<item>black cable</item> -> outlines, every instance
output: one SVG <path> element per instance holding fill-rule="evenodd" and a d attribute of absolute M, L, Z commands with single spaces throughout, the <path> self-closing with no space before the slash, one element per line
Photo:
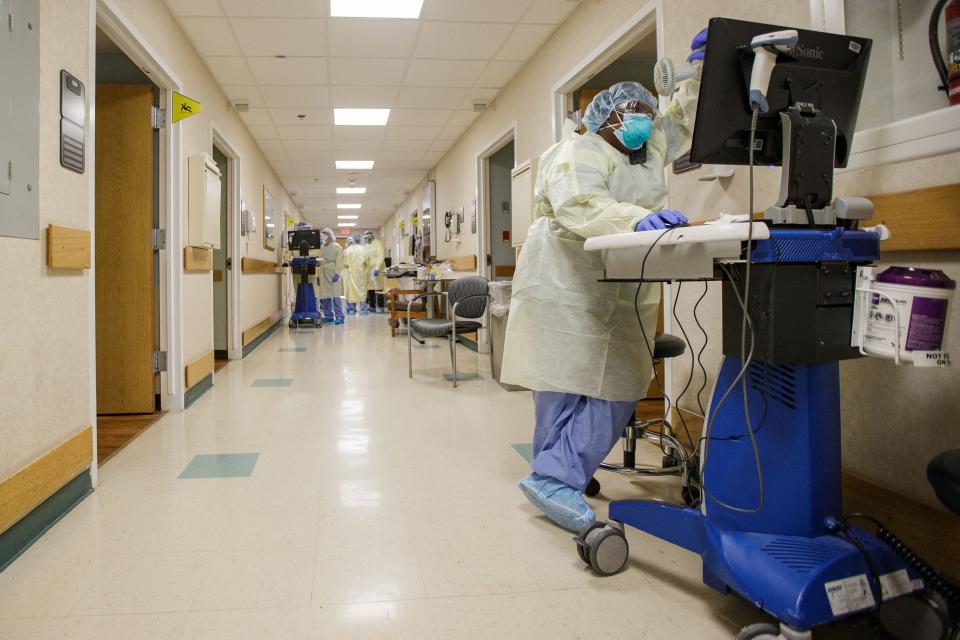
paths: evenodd
<path fill-rule="evenodd" d="M 709 283 L 704 281 L 704 290 L 700 297 L 695 304 L 693 310 L 693 317 L 695 322 L 702 333 L 704 341 L 702 346 L 696 356 L 696 360 L 703 376 L 702 383 L 697 393 L 697 402 L 701 417 L 706 415 L 702 402 L 701 396 L 707 385 L 707 373 L 704 365 L 702 361 L 702 356 L 706 349 L 709 341 L 709 336 L 700 321 L 698 315 L 698 310 L 699 306 L 706 296 L 709 290 Z"/>
<path fill-rule="evenodd" d="M 868 569 L 869 578 L 868 583 L 875 600 L 872 612 L 878 612 L 883 601 L 882 584 L 880 580 L 880 575 L 875 564 L 863 544 L 856 537 L 856 535 L 849 532 L 849 528 L 845 523 L 841 523 L 841 527 L 839 532 L 831 532 L 836 536 L 854 546 L 860 553 L 864 559 Z"/>
<path fill-rule="evenodd" d="M 949 91 L 949 77 L 946 65 L 944 61 L 940 50 L 939 35 L 939 18 L 947 0 L 938 0 L 932 11 L 929 24 L 928 32 L 928 36 L 930 51 L 941 85 L 937 90 Z"/>
<path fill-rule="evenodd" d="M 695 357 L 691 348 L 690 353 L 691 362 L 689 374 L 686 383 L 674 402 L 678 412 L 678 416 L 688 439 L 690 450 L 693 451 L 695 447 L 688 427 L 685 420 L 680 404 L 682 399 L 692 384 L 694 372 Z M 685 343 L 690 346 L 690 340 L 682 323 L 677 316 L 677 309 L 682 289 L 683 281 L 677 283 L 676 297 L 671 301 L 672 313 L 672 317 L 679 327 Z"/>

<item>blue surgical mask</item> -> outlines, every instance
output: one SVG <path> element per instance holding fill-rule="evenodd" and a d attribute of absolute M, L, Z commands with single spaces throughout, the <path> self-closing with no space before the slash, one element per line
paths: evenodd
<path fill-rule="evenodd" d="M 617 138 L 627 149 L 634 150 L 639 150 L 649 138 L 653 130 L 653 122 L 647 115 L 631 113 L 623 116 L 623 120 L 622 124 L 619 128 L 615 129 L 614 134 Z"/>

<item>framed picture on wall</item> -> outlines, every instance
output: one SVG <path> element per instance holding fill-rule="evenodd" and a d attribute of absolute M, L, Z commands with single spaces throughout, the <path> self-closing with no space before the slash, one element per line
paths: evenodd
<path fill-rule="evenodd" d="M 273 196 L 265 185 L 263 188 L 263 247 L 268 250 L 272 251 L 276 249 L 276 228 L 278 217 L 275 208 L 275 201 Z"/>

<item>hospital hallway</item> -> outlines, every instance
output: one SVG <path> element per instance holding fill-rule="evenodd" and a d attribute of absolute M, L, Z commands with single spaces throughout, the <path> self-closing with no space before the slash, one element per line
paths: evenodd
<path fill-rule="evenodd" d="M 530 441 L 534 406 L 527 392 L 506 392 L 489 378 L 489 360 L 459 346 L 458 359 L 464 378 L 457 390 L 440 376 L 450 370 L 446 345 L 437 339 L 414 351 L 415 381 L 406 379 L 406 336 L 390 339 L 384 316 L 348 317 L 346 326 L 277 331 L 244 360 L 232 361 L 216 375 L 215 386 L 186 411 L 168 414 L 100 468 L 98 488 L 0 575 L 0 636 L 3 640 L 62 639 L 301 639 L 404 638 L 707 639 L 733 637 L 742 626 L 764 618 L 736 596 L 721 596 L 700 583 L 700 558 L 635 531 L 628 531 L 632 557 L 625 572 L 609 578 L 596 577 L 578 558 L 570 534 L 554 526 L 529 505 L 515 484 L 528 470 L 522 453 Z M 651 493 L 607 473 L 602 477 L 605 497 L 672 496 L 676 490 Z M 594 503 L 601 518 L 607 505 Z"/>

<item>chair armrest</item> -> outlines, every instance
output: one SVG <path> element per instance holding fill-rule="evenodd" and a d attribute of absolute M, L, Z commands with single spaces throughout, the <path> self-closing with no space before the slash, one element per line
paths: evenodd
<path fill-rule="evenodd" d="M 412 298 L 408 301 L 407 308 L 407 318 L 409 323 L 411 318 L 412 306 L 416 301 L 422 299 L 430 297 L 444 297 L 448 294 L 445 292 L 430 292 L 428 293 L 421 293 Z"/>
<path fill-rule="evenodd" d="M 492 297 L 490 293 L 485 294 L 476 294 L 465 296 L 461 298 L 453 305 L 452 312 L 452 319 L 454 323 L 457 316 L 457 308 L 460 303 L 474 298 L 486 298 L 488 303 L 487 306 L 488 308 Z"/>

